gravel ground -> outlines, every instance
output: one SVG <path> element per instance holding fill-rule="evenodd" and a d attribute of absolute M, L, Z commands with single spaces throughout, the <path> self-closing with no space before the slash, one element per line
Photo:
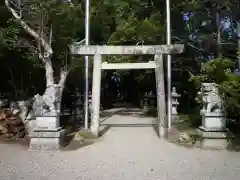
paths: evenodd
<path fill-rule="evenodd" d="M 31 152 L 26 150 L 23 146 L 15 144 L 0 144 L 0 180 L 116 180 L 153 180 L 157 179 L 164 180 L 238 180 L 240 176 L 240 156 L 238 152 L 216 151 L 205 151 L 198 149 L 189 149 L 177 146 L 157 137 L 152 127 L 112 127 L 94 144 L 80 148 L 76 150 L 56 152 Z"/>

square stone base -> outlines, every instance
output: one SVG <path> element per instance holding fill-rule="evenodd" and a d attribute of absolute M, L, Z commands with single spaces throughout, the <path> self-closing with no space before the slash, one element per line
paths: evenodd
<path fill-rule="evenodd" d="M 54 115 L 50 116 L 52 114 L 49 114 L 49 116 L 40 116 L 36 117 L 36 127 L 48 129 L 54 129 L 59 127 L 59 115 L 55 115 L 54 117 Z"/>
<path fill-rule="evenodd" d="M 228 147 L 229 143 L 229 139 L 233 137 L 229 131 L 228 130 L 228 129 L 223 130 L 219 130 L 207 129 L 203 127 L 199 127 L 199 129 L 197 129 L 198 133 L 199 134 L 201 138 L 200 143 L 200 147 L 204 149 L 225 149 Z"/>
<path fill-rule="evenodd" d="M 208 149 L 219 150 L 227 149 L 227 148 L 229 144 L 228 139 L 203 139 L 205 138 L 201 139 L 200 144 L 200 148 L 204 149 Z"/>
<path fill-rule="evenodd" d="M 47 151 L 55 151 L 60 150 L 64 142 L 65 129 L 57 128 L 59 129 L 53 129 L 52 131 L 39 129 L 35 129 L 34 131 L 29 134 L 30 136 L 29 150 L 35 150 L 42 151 L 40 150 Z"/>
<path fill-rule="evenodd" d="M 205 112 L 201 111 L 202 119 L 202 125 L 204 128 L 211 129 L 220 129 L 218 130 L 225 128 L 226 126 L 226 118 L 224 116 L 221 112 Z"/>

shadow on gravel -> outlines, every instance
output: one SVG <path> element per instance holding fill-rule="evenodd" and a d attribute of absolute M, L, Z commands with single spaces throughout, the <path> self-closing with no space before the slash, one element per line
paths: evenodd
<path fill-rule="evenodd" d="M 67 146 L 63 147 L 61 151 L 74 151 L 84 147 L 87 146 L 91 145 L 95 143 L 95 141 L 91 140 L 84 140 L 84 142 L 83 142 L 76 140 L 72 140 Z"/>
<path fill-rule="evenodd" d="M 5 138 L 1 136 L 0 137 L 0 144 L 18 144 L 26 146 L 29 144 L 29 138 L 27 137 L 19 139 L 14 138 L 16 137 L 10 138 Z"/>
<path fill-rule="evenodd" d="M 152 127 L 157 136 L 160 138 L 159 125 L 155 124 L 152 124 Z"/>
<path fill-rule="evenodd" d="M 99 129 L 101 129 L 99 133 L 99 136 L 102 137 L 106 132 L 107 134 L 108 130 L 112 127 L 110 125 L 107 125 L 103 126 Z"/>
<path fill-rule="evenodd" d="M 226 148 L 230 151 L 240 152 L 240 134 L 234 134 L 234 138 L 230 139 L 229 141 L 228 148 Z"/>
<path fill-rule="evenodd" d="M 73 151 L 84 147 L 87 146 L 94 144 L 100 138 L 97 138 L 90 132 L 83 129 L 82 130 L 70 133 L 65 136 L 65 143 L 64 147 L 62 147 L 61 151 Z"/>
<path fill-rule="evenodd" d="M 110 118 L 116 114 L 120 111 L 122 111 L 121 107 L 119 110 L 119 108 L 117 109 L 105 110 L 100 113 L 100 123 L 101 123 Z"/>
<path fill-rule="evenodd" d="M 6 144 L 15 146 L 19 146 L 27 150 L 29 145 L 29 138 L 27 137 L 19 139 L 13 138 L 9 138 L 7 139 L 1 136 L 0 137 L 0 144 Z"/>

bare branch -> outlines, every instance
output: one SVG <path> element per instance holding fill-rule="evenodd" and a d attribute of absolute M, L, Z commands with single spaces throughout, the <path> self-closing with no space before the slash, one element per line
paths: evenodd
<path fill-rule="evenodd" d="M 50 30 L 49 41 L 50 46 L 52 43 L 52 32 L 53 34 L 52 27 L 52 23 L 50 26 Z"/>
<path fill-rule="evenodd" d="M 60 73 L 60 79 L 59 84 L 62 88 L 64 86 L 67 76 L 69 72 L 69 71 L 62 69 Z"/>
<path fill-rule="evenodd" d="M 187 45 L 199 51 L 205 53 L 209 53 L 207 52 L 203 49 L 199 48 L 188 42 L 187 41 Z M 180 38 L 175 36 L 171 38 L 176 39 L 180 40 L 179 41 L 183 40 Z"/>
<path fill-rule="evenodd" d="M 63 85 L 64 84 L 69 73 L 76 67 L 77 67 L 78 63 L 78 61 L 74 61 L 76 62 L 71 63 L 67 69 L 67 65 L 65 68 L 61 69 L 60 76 L 60 78 L 59 85 Z"/>
<path fill-rule="evenodd" d="M 18 14 L 11 6 L 9 2 L 9 0 L 5 0 L 5 4 L 8 9 L 12 14 L 16 20 L 18 20 L 21 25 L 27 33 L 31 35 L 33 37 L 40 42 L 41 45 L 44 49 L 47 54 L 45 55 L 47 56 L 51 56 L 53 53 L 52 47 L 48 44 L 46 40 L 37 33 L 30 27 L 29 26 L 26 22 L 22 20 L 20 15 L 18 15 Z"/>

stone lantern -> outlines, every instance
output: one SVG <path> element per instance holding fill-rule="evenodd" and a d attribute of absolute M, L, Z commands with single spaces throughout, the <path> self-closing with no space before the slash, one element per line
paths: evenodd
<path fill-rule="evenodd" d="M 92 93 L 93 92 L 89 91 L 88 102 L 88 110 L 89 114 L 87 114 L 91 116 L 92 108 Z"/>
<path fill-rule="evenodd" d="M 176 88 L 174 86 L 172 89 L 172 117 L 173 121 L 176 121 L 178 116 L 176 115 L 178 115 L 177 108 L 179 104 L 178 99 L 181 95 L 180 95 L 176 92 Z"/>
<path fill-rule="evenodd" d="M 155 101 L 156 96 L 154 95 L 152 91 L 148 92 L 150 93 L 145 92 L 144 97 L 143 103 L 144 111 L 147 112 L 150 110 L 148 109 L 154 107 Z"/>
<path fill-rule="evenodd" d="M 147 112 L 149 107 L 148 100 L 148 93 L 146 92 L 144 93 L 143 104 L 143 108 L 145 112 Z"/>
<path fill-rule="evenodd" d="M 148 95 L 149 100 L 149 104 L 151 108 L 154 107 L 156 99 L 156 97 L 151 90 Z"/>

